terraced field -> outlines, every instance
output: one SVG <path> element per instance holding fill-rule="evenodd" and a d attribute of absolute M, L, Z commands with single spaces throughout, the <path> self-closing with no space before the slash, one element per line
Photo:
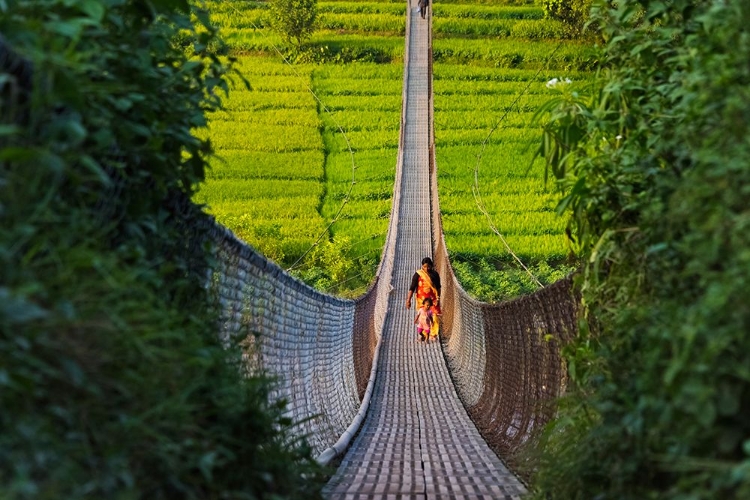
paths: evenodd
<path fill-rule="evenodd" d="M 358 295 L 374 275 L 384 240 L 390 206 L 397 153 L 403 67 L 404 2 L 319 1 L 319 27 L 301 55 L 284 50 L 281 38 L 270 30 L 266 3 L 235 1 L 211 2 L 213 19 L 221 25 L 230 53 L 239 58 L 239 67 L 252 86 L 250 90 L 237 86 L 227 101 L 227 110 L 212 117 L 209 134 L 220 156 L 197 199 L 240 237 L 318 288 L 337 294 Z M 521 2 L 459 2 L 434 4 L 434 75 L 436 154 L 440 195 L 446 239 L 457 273 L 469 292 L 484 300 L 497 300 L 536 289 L 535 278 L 547 284 L 568 272 L 563 221 L 554 214 L 555 194 L 544 184 L 541 163 L 532 163 L 539 131 L 530 124 L 535 110 L 556 92 L 545 84 L 552 78 L 585 81 L 594 59 L 592 49 L 566 38 L 564 26 L 544 18 L 541 8 Z M 536 277 L 532 279 L 513 259 L 492 225 Z M 478 188 L 486 215 L 471 192 Z"/>

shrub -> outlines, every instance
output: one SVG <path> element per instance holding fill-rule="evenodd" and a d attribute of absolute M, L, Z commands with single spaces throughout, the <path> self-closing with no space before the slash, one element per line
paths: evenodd
<path fill-rule="evenodd" d="M 202 214 L 186 200 L 203 178 L 210 144 L 191 135 L 192 129 L 205 125 L 205 111 L 218 108 L 229 69 L 208 49 L 219 44 L 205 12 L 178 1 L 107 2 L 11 0 L 0 4 L 0 206 L 0 423 L 0 496 L 7 499 L 110 498 L 318 498 L 317 469 L 304 442 L 294 440 L 282 403 L 269 402 L 271 381 L 241 372 L 239 349 L 223 350 L 216 337 L 214 318 L 204 286 L 209 255 L 190 225 Z"/>
<path fill-rule="evenodd" d="M 582 32 L 586 23 L 589 19 L 589 15 L 592 5 L 593 0 L 539 0 L 544 10 L 546 16 L 551 19 L 559 21 L 566 24 L 571 34 L 579 36 Z"/>
<path fill-rule="evenodd" d="M 294 45 L 296 49 L 300 48 L 305 40 L 309 39 L 314 31 L 317 17 L 317 0 L 271 0 L 270 4 L 269 13 L 271 17 L 271 26 L 284 38 L 286 42 Z"/>
<path fill-rule="evenodd" d="M 720 2 L 675 0 L 667 4 L 630 0 L 597 11 L 594 18 L 605 28 L 607 72 L 589 93 L 565 92 L 553 103 L 542 150 L 566 191 L 559 208 L 571 214 L 571 234 L 575 237 L 585 265 L 580 284 L 590 316 L 566 354 L 573 388 L 556 423 L 542 442 L 545 451 L 536 479 L 537 498 L 702 499 L 737 499 L 750 497 L 750 376 L 750 309 L 746 308 L 750 279 L 750 215 L 746 201 L 750 175 L 750 116 L 748 112 L 750 41 L 746 28 L 750 20 L 750 6 L 743 0 Z"/>

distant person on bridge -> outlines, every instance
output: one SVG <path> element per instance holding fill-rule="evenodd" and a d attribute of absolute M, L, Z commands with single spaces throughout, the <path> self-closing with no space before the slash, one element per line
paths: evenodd
<path fill-rule="evenodd" d="M 413 295 L 416 293 L 416 301 L 417 307 L 421 306 L 426 298 L 430 298 L 432 303 L 433 319 L 433 324 L 430 330 L 430 337 L 437 338 L 439 331 L 439 319 L 441 312 L 439 300 L 441 289 L 440 275 L 434 269 L 434 265 L 431 258 L 425 257 L 422 261 L 421 269 L 417 270 L 414 274 L 412 278 L 406 301 L 406 308 L 410 309 Z"/>
<path fill-rule="evenodd" d="M 427 8 L 429 4 L 429 0 L 419 0 L 418 4 L 419 8 L 419 11 L 422 19 L 425 19 Z"/>

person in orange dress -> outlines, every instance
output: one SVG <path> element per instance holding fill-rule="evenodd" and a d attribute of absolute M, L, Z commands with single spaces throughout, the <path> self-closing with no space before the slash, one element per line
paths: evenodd
<path fill-rule="evenodd" d="M 422 266 L 414 274 L 410 285 L 406 302 L 406 309 L 411 308 L 412 297 L 416 294 L 416 302 L 418 306 L 422 304 L 425 298 L 430 298 L 432 303 L 433 320 L 433 324 L 430 330 L 430 337 L 437 338 L 439 331 L 439 320 L 441 313 L 440 305 L 439 301 L 441 288 L 440 276 L 434 269 L 432 258 L 426 257 L 422 261 Z"/>

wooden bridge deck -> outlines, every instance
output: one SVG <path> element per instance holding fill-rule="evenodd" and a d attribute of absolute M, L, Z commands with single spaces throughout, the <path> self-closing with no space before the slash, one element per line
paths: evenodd
<path fill-rule="evenodd" d="M 429 187 L 429 67 L 428 20 L 422 20 L 416 11 L 416 0 L 411 0 L 412 20 L 409 30 L 409 56 L 407 74 L 407 106 L 405 120 L 399 227 L 394 268 L 394 290 L 390 295 L 373 398 L 367 417 L 336 473 L 324 490 L 324 495 L 331 499 L 399 498 L 440 499 L 518 499 L 525 490 L 523 485 L 503 464 L 485 442 L 468 416 L 453 386 L 439 343 L 417 343 L 413 320 L 416 309 L 406 310 L 404 305 L 411 276 L 419 266 L 422 258 L 432 254 Z"/>

